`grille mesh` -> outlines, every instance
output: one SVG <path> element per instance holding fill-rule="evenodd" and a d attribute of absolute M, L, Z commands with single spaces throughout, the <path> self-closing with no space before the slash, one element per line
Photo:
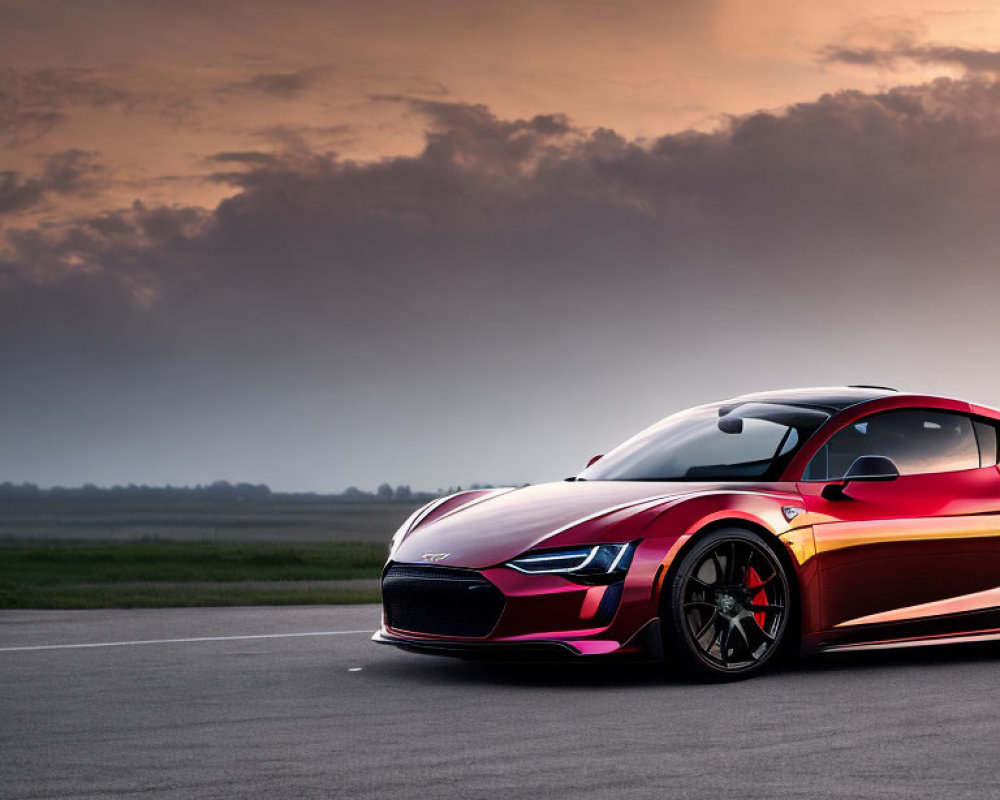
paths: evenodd
<path fill-rule="evenodd" d="M 485 637 L 495 626 L 504 608 L 504 596 L 495 586 L 475 571 L 435 566 L 407 565 L 391 565 L 382 580 L 382 596 L 387 626 L 400 630 L 448 636 Z"/>

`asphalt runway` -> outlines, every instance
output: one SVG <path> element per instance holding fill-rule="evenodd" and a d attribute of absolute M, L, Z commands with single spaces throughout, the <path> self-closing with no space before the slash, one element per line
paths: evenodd
<path fill-rule="evenodd" d="M 1000 646 L 984 645 L 819 657 L 759 679 L 728 685 L 689 685 L 668 681 L 651 665 L 479 665 L 400 652 L 368 641 L 379 615 L 376 606 L 92 611 L 0 611 L 0 796 L 7 798 L 524 798 L 598 797 L 661 798 L 1000 798 Z"/>

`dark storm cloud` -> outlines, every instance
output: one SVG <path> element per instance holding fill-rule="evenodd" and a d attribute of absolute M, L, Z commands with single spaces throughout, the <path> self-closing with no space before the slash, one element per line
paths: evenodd
<path fill-rule="evenodd" d="M 427 303 L 427 316 L 455 314 L 453 301 L 485 296 L 491 314 L 562 302 L 557 293 L 589 294 L 588 305 L 614 286 L 607 271 L 613 258 L 615 275 L 663 287 L 674 277 L 695 277 L 710 261 L 722 275 L 743 280 L 759 269 L 763 280 L 783 268 L 792 250 L 807 262 L 818 249 L 829 259 L 829 242 L 903 247 L 964 233 L 992 233 L 975 226 L 999 211 L 997 123 L 1000 89 L 995 83 L 941 80 L 933 84 L 872 95 L 850 91 L 773 112 L 735 118 L 719 132 L 673 134 L 644 144 L 626 140 L 609 130 L 581 131 L 557 114 L 522 120 L 500 120 L 483 106 L 427 101 L 407 101 L 428 120 L 427 144 L 421 154 L 362 165 L 299 149 L 276 152 L 238 151 L 214 154 L 212 179 L 240 189 L 212 212 L 138 207 L 15 238 L 12 262 L 25 265 L 39 258 L 52 265 L 66 256 L 149 290 L 150 315 L 197 315 L 214 340 L 225 339 L 232 328 L 211 331 L 216 306 L 232 312 L 226 323 L 246 324 L 274 304 L 273 329 L 301 324 L 299 309 L 330 335 L 345 315 L 377 329 L 404 306 Z M 51 159 L 42 178 L 24 181 L 9 175 L 3 193 L 9 209 L 27 205 L 42 187 L 68 192 L 82 180 L 80 154 Z M 187 280 L 199 283 L 197 300 L 185 293 Z M 164 233 L 151 234 L 157 214 L 176 223 L 156 222 Z M 434 296 L 449 287 L 454 297 Z"/>
<path fill-rule="evenodd" d="M 27 178 L 15 170 L 0 171 L 0 215 L 17 213 L 36 206 L 50 193 L 62 195 L 90 195 L 106 180 L 106 170 L 96 159 L 95 154 L 77 150 L 69 150 L 51 155 L 44 160 L 41 173 Z"/>
<path fill-rule="evenodd" d="M 991 74 L 1000 72 L 1000 51 L 943 46 L 930 46 L 900 45 L 892 48 L 860 47 L 831 47 L 824 52 L 822 60 L 828 63 L 842 63 L 866 66 L 891 67 L 903 59 L 922 64 L 945 64 L 958 66 L 970 73 L 979 74 Z"/>
<path fill-rule="evenodd" d="M 112 85 L 88 69 L 74 69 L 66 68 L 29 71 L 9 69 L 0 71 L 0 135 L 10 144 L 40 137 L 64 120 L 71 109 L 81 107 L 106 108 L 116 106 L 127 107 L 137 100 L 132 94 Z"/>
<path fill-rule="evenodd" d="M 159 249 L 184 242 L 189 243 L 204 226 L 209 214 L 203 210 L 190 207 L 147 207 L 137 200 L 130 209 L 112 210 L 74 220 L 71 224 L 15 229 L 7 233 L 7 239 L 17 257 L 6 262 L 6 266 L 40 277 L 39 284 L 52 287 L 57 276 L 80 275 L 103 279 L 118 276 L 131 286 L 138 286 L 138 276 L 155 274 L 149 269 L 157 264 L 156 253 Z M 176 269 L 157 277 L 167 281 L 178 279 L 182 266 L 179 262 Z M 85 313 L 87 303 L 80 303 Z"/>
<path fill-rule="evenodd" d="M 230 446 L 214 463 L 232 464 L 248 441 L 311 452 L 326 435 L 332 451 L 287 471 L 301 482 L 322 462 L 330 485 L 373 481 L 400 458 L 397 441 L 432 474 L 444 475 L 461 446 L 514 477 L 528 443 L 554 434 L 551 425 L 583 426 L 576 408 L 631 402 L 621 386 L 642 385 L 644 420 L 675 404 L 702 399 L 728 375 L 780 384 L 792 365 L 810 364 L 857 381 L 859 371 L 885 381 L 914 358 L 930 358 L 943 376 L 957 347 L 974 347 L 973 327 L 994 317 L 998 291 L 996 219 L 1000 218 L 1000 83 L 945 80 L 876 94 L 845 92 L 773 112 L 736 117 L 714 133 L 685 132 L 638 143 L 609 130 L 583 131 L 559 114 L 505 121 L 481 105 L 407 100 L 427 122 L 426 147 L 416 155 L 359 164 L 303 148 L 222 152 L 210 158 L 211 179 L 231 185 L 235 193 L 212 210 L 136 206 L 79 219 L 71 224 L 11 232 L 0 268 L 0 355 L 15 391 L 0 399 L 0 420 L 31 414 L 48 403 L 47 384 L 91 398 L 95 437 L 136 414 L 135 441 L 162 429 L 170 447 Z M 443 416 L 461 433 L 447 442 L 419 421 Z M 512 425 L 509 453 L 495 432 Z M 535 417 L 549 422 L 513 430 Z M 700 375 L 692 393 L 684 375 Z"/>

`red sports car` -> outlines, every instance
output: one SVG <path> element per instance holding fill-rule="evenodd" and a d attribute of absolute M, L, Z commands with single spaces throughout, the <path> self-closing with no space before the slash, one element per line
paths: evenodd
<path fill-rule="evenodd" d="M 375 641 L 421 652 L 471 656 L 610 655 L 646 652 L 702 676 L 725 678 L 754 674 L 785 654 L 1000 638 L 1000 477 L 997 454 L 998 411 L 952 399 L 899 393 L 882 387 L 853 386 L 753 394 L 676 413 L 640 433 L 565 481 L 517 488 L 466 491 L 434 501 L 416 512 L 396 533 L 382 580 L 384 619 Z"/>

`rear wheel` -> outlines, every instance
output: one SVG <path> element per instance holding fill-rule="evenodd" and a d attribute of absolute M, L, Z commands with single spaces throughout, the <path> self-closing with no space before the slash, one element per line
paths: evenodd
<path fill-rule="evenodd" d="M 689 674 L 711 679 L 724 680 L 757 674 L 781 652 L 791 610 L 791 595 L 788 578 L 780 560 L 760 536 L 746 530 L 734 528 L 715 531 L 705 536 L 684 556 L 673 575 L 663 616 L 663 629 L 668 660 Z"/>

